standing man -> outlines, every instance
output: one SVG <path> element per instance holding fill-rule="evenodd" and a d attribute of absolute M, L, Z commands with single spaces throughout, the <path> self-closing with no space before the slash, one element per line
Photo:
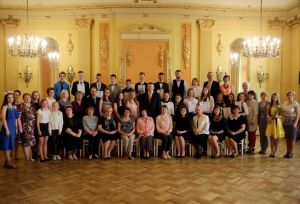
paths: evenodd
<path fill-rule="evenodd" d="M 84 80 L 84 72 L 82 71 L 78 71 L 78 76 L 79 80 L 74 82 L 73 81 L 72 90 L 71 92 L 74 97 L 77 91 L 82 91 L 80 92 L 84 93 L 84 97 L 86 100 L 86 98 L 89 93 L 89 84 L 88 82 Z"/>
<path fill-rule="evenodd" d="M 171 86 L 172 98 L 172 102 L 175 103 L 175 97 L 176 95 L 180 95 L 183 100 L 187 94 L 188 86 L 186 81 L 182 79 L 182 74 L 181 70 L 176 70 L 175 73 L 176 79 L 174 79 L 171 83 L 170 88 Z"/>
<path fill-rule="evenodd" d="M 163 95 L 165 92 L 169 92 L 169 84 L 165 83 L 164 80 L 165 80 L 164 77 L 165 77 L 163 72 L 160 72 L 158 75 L 158 83 L 157 81 L 154 85 L 154 89 L 156 93 L 157 92 L 160 96 L 162 100 L 163 96 Z"/>
<path fill-rule="evenodd" d="M 101 73 L 97 73 L 96 76 L 96 82 L 91 84 L 90 89 L 93 87 L 95 87 L 97 91 L 97 97 L 102 98 L 103 96 L 104 91 L 106 87 L 106 85 L 102 83 L 102 77 Z"/>
<path fill-rule="evenodd" d="M 122 89 L 123 96 L 124 94 L 124 99 L 127 100 L 128 100 L 130 92 L 134 90 L 131 86 L 131 79 L 127 79 L 125 82 L 125 87 L 126 88 Z"/>
<path fill-rule="evenodd" d="M 141 100 L 140 107 L 141 107 L 140 110 L 146 109 L 148 114 L 148 116 L 152 117 L 154 120 L 155 122 L 156 116 L 158 116 L 160 114 L 161 102 L 160 96 L 154 90 L 154 84 L 150 82 L 147 86 L 147 92 L 141 95 L 140 100 Z"/>
<path fill-rule="evenodd" d="M 211 97 L 212 95 L 215 101 L 216 101 L 217 94 L 220 92 L 220 87 L 219 82 L 213 80 L 213 72 L 208 72 L 207 76 L 208 80 L 209 81 L 204 82 L 203 86 L 204 87 L 202 88 L 207 87 L 207 88 Z"/>
<path fill-rule="evenodd" d="M 135 92 L 137 93 L 137 97 L 138 96 L 146 92 L 147 83 L 145 81 L 145 74 L 144 72 L 140 72 L 139 75 L 139 82 L 135 84 Z"/>
<path fill-rule="evenodd" d="M 67 90 L 70 96 L 70 88 L 69 84 L 65 81 L 66 77 L 66 73 L 62 71 L 62 72 L 59 73 L 59 81 L 56 83 L 54 85 L 55 96 L 54 96 L 57 102 L 60 98 L 60 94 L 63 89 Z"/>
<path fill-rule="evenodd" d="M 242 87 L 243 91 L 240 93 L 244 93 L 245 97 L 245 102 L 249 101 L 248 100 L 248 94 L 250 87 L 250 83 L 247 81 L 242 83 Z M 257 95 L 254 91 L 254 98 L 257 102 Z M 240 92 L 237 97 L 237 101 L 239 101 L 239 98 Z"/>
<path fill-rule="evenodd" d="M 120 86 L 116 83 L 116 76 L 115 74 L 111 74 L 110 77 L 111 83 L 106 87 L 110 90 L 111 94 L 112 95 L 110 95 L 113 100 L 114 101 L 115 101 L 118 95 L 121 91 L 121 90 Z"/>
<path fill-rule="evenodd" d="M 90 94 L 87 98 L 87 102 L 86 105 L 87 105 L 86 107 L 92 106 L 95 109 L 94 114 L 95 115 L 99 117 L 100 115 L 100 106 L 99 108 L 100 97 L 97 96 L 97 88 L 94 86 L 92 86 L 90 90 Z"/>

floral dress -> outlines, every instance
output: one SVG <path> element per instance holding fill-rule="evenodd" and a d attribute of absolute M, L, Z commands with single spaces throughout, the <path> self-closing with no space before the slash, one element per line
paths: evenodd
<path fill-rule="evenodd" d="M 18 111 L 20 115 L 23 132 L 20 136 L 20 139 L 22 146 L 33 146 L 36 144 L 36 140 L 34 134 L 35 130 L 36 116 L 36 111 L 34 106 L 32 105 L 28 106 L 23 103 L 19 106 Z"/>

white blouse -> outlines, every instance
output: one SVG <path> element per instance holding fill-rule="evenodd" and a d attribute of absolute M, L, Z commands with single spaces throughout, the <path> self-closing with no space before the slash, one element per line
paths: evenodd
<path fill-rule="evenodd" d="M 61 111 L 51 111 L 49 117 L 49 130 L 59 130 L 59 132 L 61 132 L 63 127 L 63 115 Z"/>
<path fill-rule="evenodd" d="M 44 109 L 46 110 L 39 109 L 37 112 L 37 113 L 40 117 L 39 123 L 49 123 L 50 111 L 49 109 Z"/>
<path fill-rule="evenodd" d="M 162 100 L 161 105 L 166 105 L 168 108 L 168 112 L 171 114 L 169 115 L 174 115 L 174 106 L 173 102 L 169 101 L 170 102 L 163 102 Z"/>
<path fill-rule="evenodd" d="M 196 98 L 192 98 L 192 101 L 190 98 L 186 98 L 183 103 L 188 107 L 188 112 L 191 113 L 195 113 L 195 109 L 198 103 L 198 100 Z"/>

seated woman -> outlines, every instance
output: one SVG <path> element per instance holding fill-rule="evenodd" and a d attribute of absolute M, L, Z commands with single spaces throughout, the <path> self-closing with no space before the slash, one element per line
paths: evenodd
<path fill-rule="evenodd" d="M 82 130 L 80 118 L 76 117 L 73 115 L 73 111 L 71 106 L 66 106 L 66 115 L 64 119 L 64 128 L 63 128 L 65 131 L 65 146 L 68 153 L 68 157 L 67 155 L 68 160 L 78 160 L 77 156 L 76 155 L 78 149 L 80 149 L 81 145 L 81 138 Z"/>
<path fill-rule="evenodd" d="M 133 145 L 135 137 L 135 124 L 134 119 L 131 118 L 131 112 L 129 108 L 125 108 L 124 115 L 119 121 L 118 124 L 118 132 L 120 133 L 121 137 L 121 138 L 125 143 L 125 151 L 128 159 L 133 160 L 135 160 L 134 159 L 132 155 Z"/>
<path fill-rule="evenodd" d="M 117 120 L 120 120 L 122 116 L 123 117 L 125 109 L 125 102 L 124 95 L 121 91 L 117 96 L 117 98 L 115 102 L 113 104 L 114 116 L 115 116 Z"/>
<path fill-rule="evenodd" d="M 107 109 L 113 106 L 113 99 L 111 97 L 111 93 L 110 89 L 106 88 L 104 91 L 104 94 L 102 99 L 100 100 L 99 105 L 99 110 L 100 108 L 99 112 L 101 117 L 103 117 L 104 116 Z"/>
<path fill-rule="evenodd" d="M 176 121 L 175 126 L 175 142 L 177 151 L 177 155 L 176 158 L 184 158 L 185 154 L 185 141 L 190 139 L 190 134 L 192 130 L 192 126 L 191 121 L 187 113 L 188 111 L 186 106 L 182 106 L 180 110 L 180 115 Z"/>
<path fill-rule="evenodd" d="M 209 124 L 210 126 L 209 118 L 207 115 L 203 114 L 201 109 L 200 105 L 197 105 L 196 108 L 196 114 L 193 118 L 193 130 L 192 143 L 196 150 L 195 158 L 196 158 L 200 159 L 202 155 L 202 148 L 206 146 L 207 140 L 209 133 Z"/>
<path fill-rule="evenodd" d="M 210 134 L 208 138 L 208 142 L 209 144 L 212 148 L 212 153 L 211 158 L 219 158 L 220 156 L 220 149 L 218 143 L 218 141 L 222 142 L 222 139 L 223 141 L 225 137 L 224 135 L 224 131 L 226 128 L 225 124 L 225 120 L 221 112 L 221 107 L 219 106 L 215 106 L 213 112 L 213 116 L 210 121 Z"/>
<path fill-rule="evenodd" d="M 238 156 L 238 149 L 237 144 L 239 143 L 244 139 L 245 135 L 246 122 L 245 117 L 243 117 L 239 114 L 240 110 L 239 106 L 237 105 L 232 107 L 232 113 L 227 120 L 227 124 L 226 128 L 227 130 L 228 136 L 225 137 L 226 144 L 229 149 L 229 150 L 233 151 L 233 154 L 227 156 L 233 157 L 233 158 Z"/>
<path fill-rule="evenodd" d="M 161 106 L 161 114 L 156 118 L 156 122 L 157 138 L 161 140 L 162 140 L 162 158 L 165 159 L 172 159 L 172 158 L 169 154 L 171 147 L 173 138 L 172 137 L 173 122 L 171 117 L 169 113 L 166 105 L 162 105 L 164 106 Z"/>
<path fill-rule="evenodd" d="M 115 120 L 112 116 L 112 113 L 113 111 L 111 106 L 105 110 L 105 115 L 99 119 L 98 130 L 101 134 L 101 137 L 103 141 L 104 145 L 103 158 L 106 159 L 110 159 L 111 157 L 111 152 L 115 145 L 115 141 L 117 140 L 117 125 Z"/>
<path fill-rule="evenodd" d="M 153 148 L 152 146 L 153 142 L 153 138 L 155 127 L 154 123 L 153 118 L 148 116 L 147 114 L 147 110 L 146 109 L 142 109 L 141 112 L 141 116 L 137 121 L 137 131 L 139 135 L 139 141 L 140 147 L 143 153 L 143 158 L 147 158 L 146 159 L 150 158 L 150 153 L 151 153 Z"/>
<path fill-rule="evenodd" d="M 97 129 L 98 119 L 98 117 L 94 115 L 95 110 L 93 106 L 89 106 L 87 109 L 87 115 L 83 117 L 82 121 L 83 125 L 84 133 L 85 133 L 84 137 L 89 140 L 88 153 L 88 158 L 90 161 L 93 157 L 95 158 L 99 158 L 99 140 L 100 140 Z"/>

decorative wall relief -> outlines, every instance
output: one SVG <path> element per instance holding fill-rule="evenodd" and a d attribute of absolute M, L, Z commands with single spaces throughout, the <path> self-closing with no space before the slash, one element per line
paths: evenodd
<path fill-rule="evenodd" d="M 219 83 L 223 81 L 223 79 L 224 75 L 227 75 L 226 71 L 224 74 L 222 69 L 222 68 L 219 64 L 216 71 L 216 76 L 217 80 Z"/>
<path fill-rule="evenodd" d="M 71 39 L 72 35 L 72 33 L 70 33 L 68 34 L 69 38 L 67 45 L 67 51 L 71 57 L 74 47 L 73 43 Z"/>
<path fill-rule="evenodd" d="M 20 78 L 23 79 L 26 84 L 27 89 L 28 88 L 28 84 L 30 81 L 32 77 L 32 69 L 27 65 L 24 70 L 23 74 L 23 78 L 22 75 L 22 73 L 19 73 Z"/>
<path fill-rule="evenodd" d="M 77 19 L 75 19 L 75 23 L 78 27 L 83 28 L 89 27 L 91 25 L 91 21 L 94 19 L 90 18 L 86 18 L 85 14 L 84 16 L 83 14 L 82 17 Z"/>
<path fill-rule="evenodd" d="M 20 19 L 14 18 L 13 15 L 8 15 L 8 18 L 0 18 L 0 24 L 4 26 L 17 27 L 18 27 L 18 26 L 20 23 Z"/>
<path fill-rule="evenodd" d="M 108 68 L 109 52 L 109 25 L 106 23 L 101 23 L 100 26 L 100 58 L 102 63 L 101 63 L 103 68 Z"/>
<path fill-rule="evenodd" d="M 188 68 L 190 64 L 191 52 L 191 25 L 184 24 L 183 27 L 184 34 L 183 39 L 183 45 L 182 50 L 184 65 L 185 69 L 187 69 Z"/>
<path fill-rule="evenodd" d="M 223 49 L 223 45 L 221 41 L 221 34 L 218 34 L 218 40 L 216 48 L 219 56 L 220 56 Z"/>
<path fill-rule="evenodd" d="M 165 53 L 162 47 L 163 46 L 160 46 L 159 59 L 159 65 L 162 67 L 164 67 L 165 61 Z"/>
<path fill-rule="evenodd" d="M 70 84 L 71 87 L 72 85 L 72 83 L 74 79 L 76 74 L 72 65 L 69 65 L 68 67 L 67 78 Z"/>
<path fill-rule="evenodd" d="M 126 49 L 126 62 L 127 66 L 130 66 L 128 67 L 132 66 L 134 58 L 132 49 L 129 47 Z"/>

